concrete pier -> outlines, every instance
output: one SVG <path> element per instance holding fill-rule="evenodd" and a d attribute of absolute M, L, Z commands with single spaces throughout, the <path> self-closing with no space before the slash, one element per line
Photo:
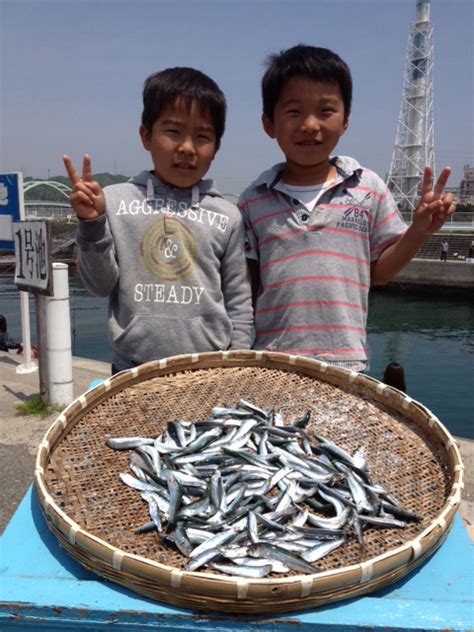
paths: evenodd
<path fill-rule="evenodd" d="M 474 289 L 474 263 L 467 263 L 463 261 L 449 261 L 445 262 L 423 259 L 414 259 L 398 273 L 391 283 L 399 283 L 423 286 L 430 286 L 466 289 Z"/>
<path fill-rule="evenodd" d="M 56 414 L 43 418 L 36 416 L 23 416 L 16 411 L 16 405 L 39 393 L 38 373 L 26 374 L 16 374 L 16 367 L 21 361 L 21 357 L 12 352 L 0 352 L 0 480 L 2 480 L 2 493 L 0 497 L 0 534 L 4 531 L 16 508 L 33 480 L 34 467 L 37 448 L 47 430 L 53 422 Z M 474 441 L 458 439 L 465 468 L 465 486 L 460 512 L 472 540 L 474 541 Z M 92 379 L 110 377 L 110 365 L 107 363 L 73 357 L 74 398 L 84 393 Z"/>

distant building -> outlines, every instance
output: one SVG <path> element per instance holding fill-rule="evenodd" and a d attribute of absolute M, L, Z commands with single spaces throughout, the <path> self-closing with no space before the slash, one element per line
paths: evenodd
<path fill-rule="evenodd" d="M 443 189 L 445 193 L 452 193 L 454 197 L 454 201 L 456 204 L 459 203 L 459 187 L 457 186 L 447 186 Z"/>
<path fill-rule="evenodd" d="M 474 166 L 466 165 L 464 167 L 464 174 L 459 186 L 458 199 L 460 204 L 474 204 Z"/>

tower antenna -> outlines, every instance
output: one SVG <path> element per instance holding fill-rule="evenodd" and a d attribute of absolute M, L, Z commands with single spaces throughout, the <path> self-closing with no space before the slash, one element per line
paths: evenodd
<path fill-rule="evenodd" d="M 416 0 L 416 19 L 410 25 L 400 108 L 395 142 L 387 182 L 388 186 L 401 211 L 414 211 L 419 194 L 425 165 L 429 165 L 435 170 L 434 130 L 433 111 L 433 49 L 434 45 L 433 26 L 430 20 L 430 0 Z"/>

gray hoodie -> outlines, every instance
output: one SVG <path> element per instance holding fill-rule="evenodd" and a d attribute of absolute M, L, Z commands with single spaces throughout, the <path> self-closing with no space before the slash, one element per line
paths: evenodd
<path fill-rule="evenodd" d="M 79 221 L 77 236 L 79 272 L 88 290 L 95 295 L 109 297 L 109 337 L 116 357 L 129 364 L 137 364 L 172 355 L 232 349 L 249 349 L 252 324 L 251 296 L 244 251 L 244 228 L 239 210 L 216 191 L 211 180 L 202 180 L 195 186 L 185 189 L 168 187 L 148 171 L 144 171 L 126 183 L 105 187 L 106 213 L 95 221 Z"/>

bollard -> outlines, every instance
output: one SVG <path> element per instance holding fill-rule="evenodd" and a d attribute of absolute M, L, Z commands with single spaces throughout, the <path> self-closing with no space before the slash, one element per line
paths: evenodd
<path fill-rule="evenodd" d="M 47 388 L 49 405 L 55 405 L 69 404 L 73 399 L 73 383 L 69 300 L 68 266 L 62 263 L 52 262 L 54 296 L 45 298 L 46 342 Z"/>
<path fill-rule="evenodd" d="M 382 381 L 386 384 L 406 393 L 405 372 L 403 366 L 396 362 L 391 362 L 386 367 Z"/>

